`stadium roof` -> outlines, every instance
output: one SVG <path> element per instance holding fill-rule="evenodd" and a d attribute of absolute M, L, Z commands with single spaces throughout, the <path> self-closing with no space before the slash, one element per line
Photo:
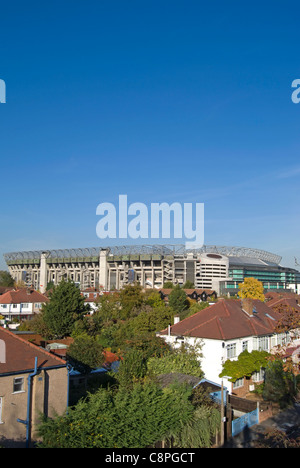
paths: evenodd
<path fill-rule="evenodd" d="M 86 257 L 94 257 L 99 256 L 101 250 L 109 251 L 110 254 L 115 255 L 142 254 L 155 254 L 181 256 L 187 253 L 201 254 L 204 253 L 214 253 L 230 257 L 234 257 L 235 262 L 239 257 L 243 262 L 247 257 L 253 265 L 253 258 L 265 262 L 266 265 L 272 264 L 277 266 L 280 262 L 282 257 L 272 253 L 262 250 L 245 247 L 229 246 L 214 246 L 204 245 L 200 248 L 196 249 L 186 249 L 185 245 L 180 244 L 164 245 L 148 244 L 150 245 L 131 245 L 104 247 L 91 247 L 85 248 L 49 250 L 29 251 L 12 252 L 4 254 L 5 261 L 13 262 L 14 260 L 31 259 L 40 259 L 42 253 L 46 253 L 47 257 L 63 258 Z"/>

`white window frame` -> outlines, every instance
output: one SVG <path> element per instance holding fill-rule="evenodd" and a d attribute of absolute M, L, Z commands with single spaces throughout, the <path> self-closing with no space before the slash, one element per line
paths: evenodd
<path fill-rule="evenodd" d="M 237 379 L 234 383 L 233 381 L 232 387 L 233 385 L 233 389 L 239 388 L 244 386 L 244 377 Z"/>
<path fill-rule="evenodd" d="M 261 368 L 260 371 L 256 372 L 255 371 L 252 375 L 252 381 L 255 382 L 259 382 L 264 381 L 265 369 L 263 368 Z"/>
<path fill-rule="evenodd" d="M 13 393 L 23 393 L 25 390 L 25 381 L 24 377 L 15 377 L 13 380 Z M 18 386 L 20 386 L 21 384 L 21 388 L 18 390 L 14 389 Z M 18 379 L 21 382 L 17 382 Z"/>
<path fill-rule="evenodd" d="M 226 351 L 227 359 L 235 358 L 237 354 L 236 345 L 236 343 L 231 343 L 226 346 Z"/>
<path fill-rule="evenodd" d="M 242 342 L 242 351 L 248 350 L 248 344 L 249 342 L 250 341 L 246 340 Z"/>

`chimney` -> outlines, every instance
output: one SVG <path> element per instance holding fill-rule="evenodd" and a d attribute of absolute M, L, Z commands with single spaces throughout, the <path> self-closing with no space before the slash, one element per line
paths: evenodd
<path fill-rule="evenodd" d="M 242 304 L 242 310 L 248 314 L 248 315 L 252 317 L 253 315 L 253 299 L 251 298 L 245 298 L 241 300 Z"/>
<path fill-rule="evenodd" d="M 180 316 L 179 315 L 175 315 L 174 318 L 174 325 L 178 323 L 179 321 L 180 323 Z"/>

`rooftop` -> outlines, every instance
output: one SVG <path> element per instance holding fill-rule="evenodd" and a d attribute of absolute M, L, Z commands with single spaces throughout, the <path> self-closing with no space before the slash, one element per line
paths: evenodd
<path fill-rule="evenodd" d="M 35 290 L 31 289 L 22 288 L 22 289 L 8 291 L 0 296 L 0 304 L 10 304 L 33 303 L 40 303 L 47 302 L 49 299 L 44 295 L 40 293 Z"/>
<path fill-rule="evenodd" d="M 220 340 L 228 340 L 250 336 L 260 336 L 274 333 L 277 321 L 280 317 L 280 313 L 267 306 L 266 304 L 258 300 L 253 300 L 251 312 L 249 313 L 245 311 L 245 307 L 241 300 L 235 300 L 222 300 L 171 326 L 170 329 L 170 334 L 174 336 L 189 336 L 193 337 Z M 168 328 L 159 333 L 163 335 L 168 334 Z"/>
<path fill-rule="evenodd" d="M 0 328 L 0 343 L 4 341 L 5 347 L 4 358 L 2 353 L 2 363 L 0 359 L 0 375 L 5 374 L 28 372 L 32 371 L 34 368 L 36 356 L 37 358 L 38 368 L 45 369 L 51 367 L 66 367 L 66 362 L 43 349 L 21 338 L 10 331 L 1 327 Z"/>

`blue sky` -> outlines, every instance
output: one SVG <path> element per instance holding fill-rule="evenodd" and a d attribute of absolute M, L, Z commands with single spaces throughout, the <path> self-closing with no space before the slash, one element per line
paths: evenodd
<path fill-rule="evenodd" d="M 205 244 L 249 246 L 270 251 L 283 256 L 282 265 L 294 266 L 294 257 L 300 258 L 300 198 L 299 191 L 300 169 L 300 104 L 291 102 L 292 81 L 300 77 L 300 53 L 299 5 L 296 1 L 282 2 L 199 1 L 80 1 L 8 1 L 1 5 L 0 50 L 0 78 L 6 81 L 6 104 L 0 104 L 0 166 L 2 194 L 0 240 L 0 268 L 6 267 L 1 254 L 12 251 L 109 245 L 109 240 L 100 240 L 96 235 L 96 206 L 103 202 L 117 203 L 119 194 L 127 194 L 129 202 L 205 203 Z"/>

